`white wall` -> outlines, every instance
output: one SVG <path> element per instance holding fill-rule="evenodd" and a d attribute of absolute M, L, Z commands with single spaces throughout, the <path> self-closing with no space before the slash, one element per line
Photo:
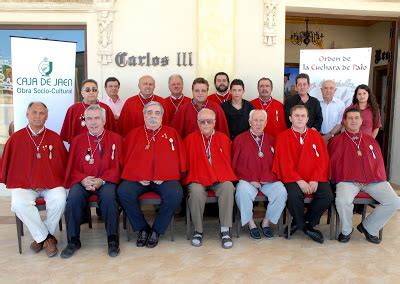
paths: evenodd
<path fill-rule="evenodd" d="M 284 52 L 285 41 L 284 37 L 285 25 L 285 11 L 282 3 L 278 6 L 277 17 L 277 44 L 270 46 L 263 44 L 263 1 L 236 0 L 235 52 L 235 77 L 240 78 L 244 81 L 246 89 L 245 98 L 250 100 L 258 96 L 257 87 L 257 82 L 260 77 L 269 77 L 274 83 L 273 96 L 277 99 L 282 101 L 283 97 Z"/>

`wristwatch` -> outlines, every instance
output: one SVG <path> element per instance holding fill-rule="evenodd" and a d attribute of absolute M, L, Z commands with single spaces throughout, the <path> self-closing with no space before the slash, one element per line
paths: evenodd
<path fill-rule="evenodd" d="M 102 180 L 102 185 L 105 185 L 106 181 L 104 180 Z"/>

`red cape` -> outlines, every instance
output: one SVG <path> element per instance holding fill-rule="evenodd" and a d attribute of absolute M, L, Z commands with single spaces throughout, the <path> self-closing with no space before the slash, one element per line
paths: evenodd
<path fill-rule="evenodd" d="M 151 141 L 149 150 L 144 148 L 148 144 L 145 133 L 144 126 L 136 128 L 129 133 L 125 138 L 123 144 L 124 153 L 122 179 L 133 181 L 139 181 L 146 180 L 150 181 L 159 180 L 180 180 L 183 173 L 187 172 L 186 163 L 186 152 L 182 141 L 179 135 L 174 128 L 163 125 L 161 129 L 156 136 L 155 142 Z M 148 139 L 150 140 L 152 136 L 152 131 L 147 130 Z M 172 146 L 170 140 L 173 139 Z"/>
<path fill-rule="evenodd" d="M 211 152 L 212 166 L 210 163 L 206 155 L 201 133 L 199 130 L 187 136 L 184 142 L 187 151 L 188 173 L 183 182 L 184 185 L 194 182 L 207 186 L 226 181 L 235 181 L 237 178 L 231 166 L 231 142 L 226 134 L 216 131 L 212 138 L 211 147 Z"/>
<path fill-rule="evenodd" d="M 257 98 L 251 101 L 255 109 L 266 110 L 268 115 L 267 124 L 264 130 L 264 132 L 271 136 L 276 138 L 279 134 L 286 130 L 287 128 L 285 120 L 284 107 L 282 103 L 272 98 L 271 104 L 263 106 L 261 103 L 259 98 Z"/>
<path fill-rule="evenodd" d="M 175 128 L 183 139 L 191 133 L 198 130 L 197 116 L 199 114 L 191 102 L 182 106 L 178 111 L 172 121 L 171 126 Z M 208 101 L 205 107 L 213 110 L 216 114 L 216 121 L 215 130 L 225 133 L 229 138 L 229 130 L 228 125 L 225 114 L 222 108 L 216 102 Z"/>
<path fill-rule="evenodd" d="M 133 129 L 140 126 L 144 126 L 144 119 L 143 110 L 144 106 L 138 94 L 134 96 L 127 99 L 121 111 L 120 117 L 118 122 L 119 134 L 124 137 Z M 165 110 L 166 108 L 164 99 L 156 95 L 154 95 L 153 101 L 157 101 L 162 105 Z M 164 112 L 163 119 L 163 124 L 168 125 L 170 121 L 168 112 Z"/>
<path fill-rule="evenodd" d="M 87 127 L 81 125 L 82 119 L 84 115 L 85 110 L 89 105 L 82 102 L 79 102 L 72 105 L 67 111 L 60 134 L 62 140 L 67 142 L 71 144 L 73 138 L 78 135 L 82 133 L 86 133 Z M 106 120 L 105 129 L 115 132 L 117 131 L 117 127 L 114 115 L 108 105 L 101 102 L 98 102 L 99 105 L 106 110 Z"/>
<path fill-rule="evenodd" d="M 208 96 L 208 100 L 212 101 L 220 105 L 224 102 L 228 101 L 232 99 L 232 96 L 230 92 L 228 92 L 224 97 L 224 99 L 220 98 L 222 97 L 220 96 L 216 93 L 214 93 Z"/>
<path fill-rule="evenodd" d="M 166 98 L 165 99 L 165 112 L 168 113 L 168 118 L 169 116 L 170 121 L 172 121 L 176 113 L 181 107 L 182 106 L 187 103 L 190 103 L 191 99 L 185 96 L 181 96 L 183 97 L 180 99 L 175 100 L 171 98 L 171 96 L 170 96 Z M 177 107 L 178 109 L 178 110 L 176 109 Z"/>
<path fill-rule="evenodd" d="M 299 132 L 296 139 L 291 128 L 278 135 L 275 145 L 275 157 L 273 165 L 273 171 L 277 176 L 277 178 L 285 183 L 295 182 L 299 180 L 324 182 L 328 182 L 328 176 L 329 158 L 327 148 L 321 135 L 316 131 L 314 129 L 308 128 L 308 132 L 303 145 L 300 144 L 298 136 Z M 314 144 L 319 155 L 318 157 L 313 147 Z"/>
<path fill-rule="evenodd" d="M 276 182 L 277 180 L 276 175 L 272 173 L 272 167 L 274 156 L 274 139 L 268 135 L 264 135 L 262 150 L 263 156 L 261 159 L 258 155 L 258 147 L 249 130 L 235 137 L 232 148 L 232 166 L 238 178 L 249 182 L 253 181 L 265 183 L 268 182 Z"/>
<path fill-rule="evenodd" d="M 69 188 L 73 185 L 80 182 L 88 176 L 93 176 L 97 178 L 100 178 L 106 181 L 118 184 L 120 180 L 120 162 L 122 151 L 122 140 L 121 136 L 110 131 L 105 130 L 104 137 L 100 143 L 102 151 L 102 155 L 101 156 L 98 148 L 94 154 L 94 164 L 89 164 L 89 162 L 85 160 L 85 157 L 88 153 L 89 144 L 88 143 L 87 133 L 83 133 L 74 138 L 71 145 L 65 181 L 65 187 Z M 91 143 L 92 153 L 96 147 L 95 137 L 89 135 Z M 115 144 L 114 159 L 112 159 L 112 145 Z"/>
<path fill-rule="evenodd" d="M 21 188 L 30 189 L 41 188 L 50 189 L 63 185 L 66 163 L 67 165 L 67 152 L 63 143 L 59 135 L 50 129 L 46 129 L 46 133 L 43 132 L 33 139 L 38 146 L 44 134 L 44 136 L 40 149 L 41 159 L 37 159 L 36 154 L 36 148 L 28 134 L 27 128 L 23 128 L 12 135 L 8 140 L 5 146 L 2 158 L 0 177 L 0 182 L 6 184 L 7 188 Z M 51 154 L 52 158 L 50 160 L 50 153 L 49 146 L 52 146 Z"/>
<path fill-rule="evenodd" d="M 360 145 L 362 156 L 358 155 L 356 146 L 344 132 L 330 140 L 328 146 L 330 157 L 330 179 L 334 182 L 342 182 L 344 181 L 366 183 L 387 181 L 387 178 L 381 150 L 379 145 L 373 137 L 367 134 L 363 133 Z M 371 144 L 376 158 L 374 159 L 370 146 Z"/>

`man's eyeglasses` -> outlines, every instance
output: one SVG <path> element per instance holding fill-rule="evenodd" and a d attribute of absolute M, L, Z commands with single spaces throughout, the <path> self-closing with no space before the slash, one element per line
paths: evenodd
<path fill-rule="evenodd" d="M 91 87 L 93 88 L 87 87 L 86 88 L 82 88 L 82 91 L 88 92 L 92 91 L 93 92 L 97 92 L 98 90 L 98 88 L 96 87 Z"/>
<path fill-rule="evenodd" d="M 214 123 L 215 119 L 200 119 L 198 120 L 199 124 L 203 125 L 207 124 L 210 125 Z"/>

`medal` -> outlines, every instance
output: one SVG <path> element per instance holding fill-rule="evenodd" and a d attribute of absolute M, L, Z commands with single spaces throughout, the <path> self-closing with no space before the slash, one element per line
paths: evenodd
<path fill-rule="evenodd" d="M 41 159 L 41 155 L 40 152 L 37 152 L 36 154 L 36 158 L 39 159 Z"/>
<path fill-rule="evenodd" d="M 88 163 L 90 159 L 90 155 L 88 154 L 86 156 L 85 154 L 85 159 Z"/>
<path fill-rule="evenodd" d="M 149 150 L 150 148 L 151 140 L 153 140 L 155 144 L 156 136 L 162 128 L 162 126 L 160 126 L 160 129 L 159 127 L 157 131 L 153 130 L 153 133 L 151 138 L 149 140 L 148 136 L 146 126 L 144 126 L 145 135 L 146 137 L 147 143 L 145 147 L 145 150 Z M 166 135 L 165 133 L 164 135 Z"/>
<path fill-rule="evenodd" d="M 145 147 L 145 150 L 149 150 L 150 148 L 150 143 L 149 141 Z"/>
<path fill-rule="evenodd" d="M 171 145 L 171 150 L 174 151 L 175 150 L 174 145 L 174 143 L 173 138 L 169 138 L 169 141 Z"/>
<path fill-rule="evenodd" d="M 264 156 L 263 152 L 259 151 L 258 153 L 258 157 L 260 157 L 260 158 L 264 157 Z"/>
<path fill-rule="evenodd" d="M 37 159 L 41 159 L 40 148 L 41 145 L 45 136 L 46 132 L 46 128 L 44 126 L 44 131 L 43 135 L 39 144 L 37 145 L 30 133 L 28 129 L 28 125 L 26 128 L 28 134 L 36 148 L 36 157 Z"/>
<path fill-rule="evenodd" d="M 94 158 L 90 158 L 92 159 L 89 159 L 89 164 L 92 164 L 90 165 L 94 164 Z"/>
<path fill-rule="evenodd" d="M 52 157 L 52 154 L 53 146 L 51 145 L 50 144 L 48 148 L 49 150 L 49 158 L 51 161 Z"/>
<path fill-rule="evenodd" d="M 251 129 L 250 130 L 250 134 L 254 141 L 256 142 L 258 150 L 258 156 L 259 158 L 263 158 L 264 157 L 264 153 L 262 151 L 263 142 L 264 138 L 264 133 L 263 131 L 262 135 L 260 139 L 256 134 L 253 133 Z"/>
<path fill-rule="evenodd" d="M 85 120 L 81 120 L 81 126 L 84 127 L 86 126 Z"/>
<path fill-rule="evenodd" d="M 101 158 L 101 146 L 100 144 L 103 138 L 104 138 L 105 132 L 103 128 L 103 132 L 97 136 L 97 140 L 94 141 L 97 143 L 97 144 L 94 150 L 95 151 L 92 151 L 91 144 L 89 136 L 89 132 L 87 132 L 88 146 L 87 154 L 85 156 L 85 160 L 89 162 L 89 164 L 94 164 L 94 155 L 98 148 L 99 150 L 99 154 Z M 95 135 L 90 134 L 93 136 Z"/>
<path fill-rule="evenodd" d="M 350 140 L 357 148 L 357 154 L 360 158 L 362 156 L 362 152 L 361 151 L 360 146 L 362 139 L 362 133 L 360 133 L 360 137 L 358 142 L 357 144 L 354 140 L 359 138 L 356 136 L 351 137 L 347 131 L 344 131 L 344 132 Z M 371 151 L 373 152 L 372 149 Z M 371 146 L 372 148 L 372 145 Z"/>
<path fill-rule="evenodd" d="M 362 156 L 362 153 L 360 149 L 358 149 L 357 152 L 358 156 Z"/>

